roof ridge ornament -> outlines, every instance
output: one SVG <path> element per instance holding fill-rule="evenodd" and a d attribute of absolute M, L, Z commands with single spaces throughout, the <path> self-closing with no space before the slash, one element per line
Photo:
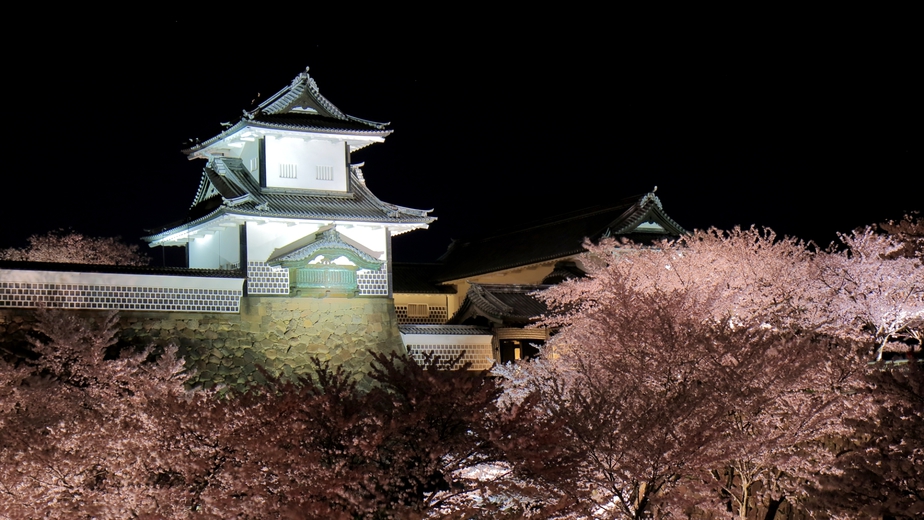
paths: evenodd
<path fill-rule="evenodd" d="M 653 190 L 642 197 L 638 203 L 639 207 L 643 207 L 647 205 L 649 201 L 653 201 L 655 205 L 659 208 L 664 209 L 660 200 L 654 193 L 658 190 L 656 185 Z"/>
<path fill-rule="evenodd" d="M 300 82 L 305 80 L 305 79 L 310 77 L 308 73 L 309 73 L 310 67 L 306 66 L 304 71 L 299 73 L 292 81 L 291 84 L 292 87 L 296 86 Z"/>
<path fill-rule="evenodd" d="M 366 182 L 361 168 L 365 165 L 365 161 L 359 163 L 350 165 L 350 168 L 360 183 L 365 186 Z"/>

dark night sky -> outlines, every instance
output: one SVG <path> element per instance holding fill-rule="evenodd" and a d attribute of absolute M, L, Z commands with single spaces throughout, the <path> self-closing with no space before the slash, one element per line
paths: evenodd
<path fill-rule="evenodd" d="M 819 33 L 817 27 L 737 34 L 652 32 L 614 37 L 599 27 L 570 27 L 570 32 L 516 29 L 420 34 L 398 30 L 370 33 L 301 34 L 292 38 L 218 35 L 203 22 L 153 21 L 146 26 L 114 31 L 114 24 L 55 30 L 60 45 L 23 45 L 7 61 L 6 109 L 7 141 L 14 145 L 6 171 L 7 184 L 0 247 L 23 245 L 28 236 L 65 226 L 90 235 L 138 238 L 150 229 L 181 218 L 194 196 L 204 162 L 188 162 L 179 150 L 190 136 L 205 139 L 219 133 L 221 121 L 235 121 L 258 93 L 265 97 L 280 89 L 308 64 L 325 97 L 350 115 L 392 123 L 393 136 L 352 156 L 362 162 L 369 187 L 383 200 L 416 208 L 434 208 L 438 221 L 429 229 L 396 238 L 395 253 L 398 260 L 432 260 L 444 251 L 450 239 L 600 204 L 650 190 L 655 184 L 667 212 L 687 229 L 755 224 L 827 244 L 840 231 L 901 216 L 906 210 L 923 209 L 919 63 L 911 35 L 898 28 L 871 33 L 852 29 Z"/>

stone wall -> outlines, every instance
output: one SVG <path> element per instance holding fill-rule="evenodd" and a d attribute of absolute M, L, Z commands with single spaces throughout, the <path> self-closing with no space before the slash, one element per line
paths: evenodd
<path fill-rule="evenodd" d="M 265 380 L 255 366 L 263 366 L 269 374 L 291 377 L 311 374 L 311 358 L 315 356 L 336 366 L 341 366 L 354 373 L 354 378 L 364 386 L 369 382 L 362 375 L 368 371 L 373 353 L 406 353 L 398 330 L 393 301 L 387 298 L 288 298 L 268 297 L 243 297 L 240 314 L 217 314 L 180 312 L 124 311 L 120 312 L 121 340 L 125 345 L 176 344 L 188 367 L 196 373 L 195 381 L 205 386 L 220 384 L 239 389 L 251 383 Z M 0 309 L 0 336 L 16 342 L 33 318 L 28 310 Z M 96 311 L 68 311 L 91 315 Z"/>

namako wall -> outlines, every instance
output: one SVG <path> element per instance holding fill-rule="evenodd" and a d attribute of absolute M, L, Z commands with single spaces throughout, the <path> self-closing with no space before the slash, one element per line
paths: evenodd
<path fill-rule="evenodd" d="M 241 390 L 253 382 L 266 382 L 256 366 L 263 366 L 269 374 L 285 376 L 307 376 L 314 370 L 310 360 L 315 357 L 353 372 L 354 378 L 364 386 L 370 382 L 363 374 L 368 372 L 373 353 L 405 353 L 392 300 L 387 298 L 306 298 L 246 297 L 241 300 L 240 314 L 133 311 L 120 311 L 120 341 L 127 345 L 176 344 L 189 369 L 195 373 L 193 382 L 208 387 L 220 384 Z M 35 319 L 30 309 L 0 309 L 0 336 L 10 338 L 21 337 Z M 101 311 L 67 310 L 91 316 Z"/>

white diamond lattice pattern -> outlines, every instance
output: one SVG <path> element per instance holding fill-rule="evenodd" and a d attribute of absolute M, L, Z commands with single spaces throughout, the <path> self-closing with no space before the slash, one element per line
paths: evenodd
<path fill-rule="evenodd" d="M 0 307 L 20 307 L 33 308 L 41 306 L 55 308 L 88 309 L 144 310 L 238 313 L 240 309 L 241 290 L 141 287 L 96 285 L 5 282 L 0 285 Z"/>
<path fill-rule="evenodd" d="M 408 317 L 407 305 L 395 305 L 397 319 L 399 324 L 445 324 L 448 320 L 448 311 L 447 307 L 429 306 L 429 317 Z"/>
<path fill-rule="evenodd" d="M 434 356 L 439 356 L 441 360 L 445 361 L 457 357 L 464 351 L 464 355 L 460 362 L 451 368 L 456 368 L 467 362 L 472 363 L 470 370 L 487 370 L 491 368 L 493 364 L 492 348 L 490 344 L 483 345 L 407 345 L 409 353 L 413 359 L 419 363 L 423 363 L 425 359 L 425 353 L 432 352 Z"/>
<path fill-rule="evenodd" d="M 277 295 L 280 294 L 289 294 L 290 290 L 289 285 L 289 271 L 285 268 L 271 266 L 263 262 L 248 262 L 247 281 L 248 294 L 252 295 L 269 294 Z"/>
<path fill-rule="evenodd" d="M 360 295 L 375 295 L 388 296 L 388 290 L 387 270 L 385 264 L 377 271 L 361 269 L 357 273 L 357 282 Z"/>
<path fill-rule="evenodd" d="M 285 268 L 271 266 L 263 262 L 248 262 L 248 294 L 254 295 L 267 294 L 289 294 L 290 290 L 289 281 L 289 271 Z M 383 265 L 381 269 L 376 271 L 364 269 L 357 271 L 357 283 L 360 295 L 375 295 L 388 296 L 387 268 Z"/>

